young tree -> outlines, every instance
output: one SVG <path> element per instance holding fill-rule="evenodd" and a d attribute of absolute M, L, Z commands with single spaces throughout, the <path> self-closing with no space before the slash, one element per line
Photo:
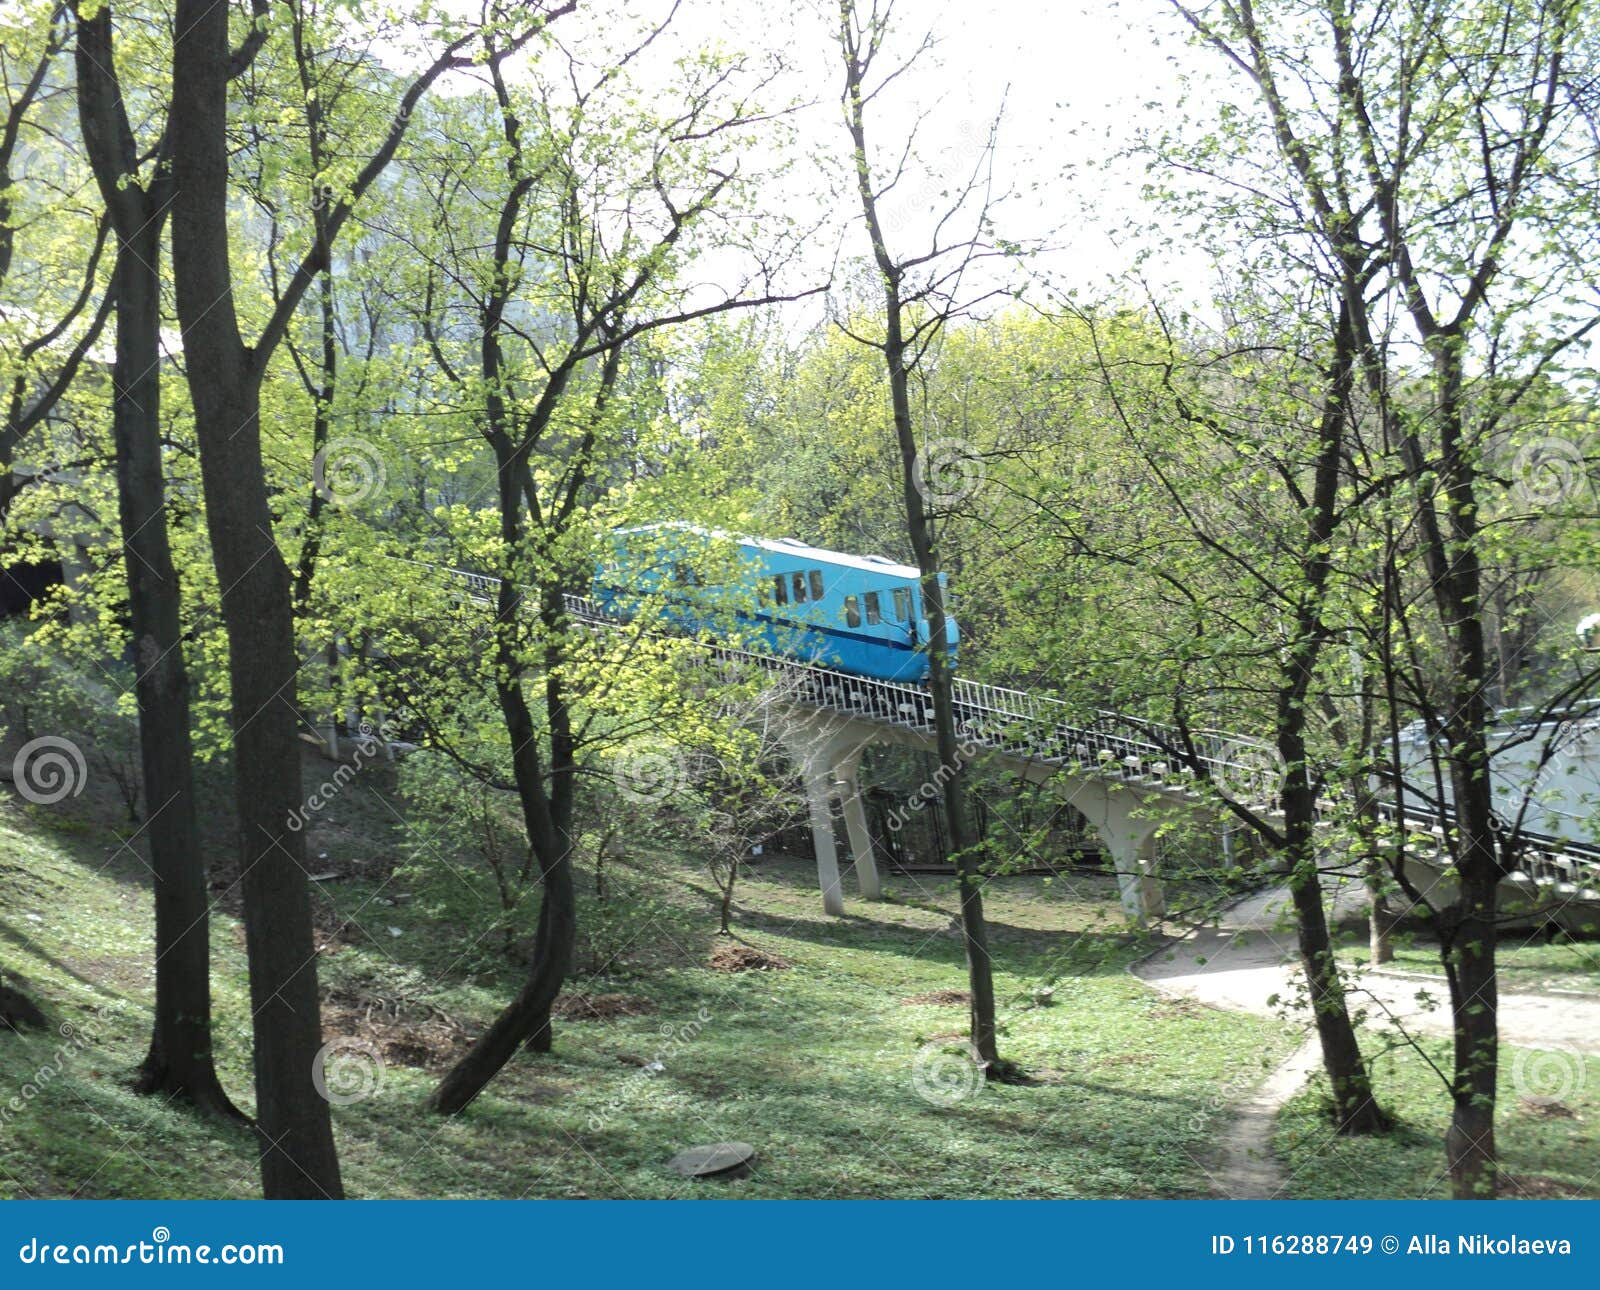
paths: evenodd
<path fill-rule="evenodd" d="M 434 1092 L 430 1105 L 447 1114 L 465 1108 L 522 1045 L 543 1052 L 551 1046 L 551 1009 L 570 970 L 578 916 L 573 888 L 575 785 L 586 742 L 579 706 L 596 683 L 575 662 L 566 595 L 588 591 L 613 503 L 606 491 L 625 482 L 642 446 L 625 437 L 627 357 L 647 337 L 698 318 L 796 297 L 773 286 L 785 254 L 755 251 L 749 281 L 697 304 L 675 271 L 695 240 L 749 251 L 719 223 L 744 188 L 737 151 L 768 114 L 754 103 L 768 77 L 708 52 L 681 66 L 682 97 L 663 99 L 641 118 L 618 74 L 658 40 L 665 21 L 604 59 L 596 76 L 578 55 L 527 94 L 510 86 L 493 63 L 488 70 L 496 148 L 480 151 L 499 166 L 492 233 L 479 239 L 474 214 L 486 182 L 475 159 L 440 187 L 438 213 L 446 244 L 429 265 L 422 330 L 450 401 L 469 415 L 493 457 L 496 535 L 490 559 L 498 574 L 493 683 L 509 743 L 512 775 L 542 890 L 532 965 L 525 985 Z"/>
<path fill-rule="evenodd" d="M 868 138 L 867 109 L 877 94 L 911 64 L 883 73 L 877 67 L 891 24 L 893 0 L 875 0 L 863 15 L 854 0 L 840 0 L 837 38 L 844 74 L 842 104 L 851 146 L 852 175 L 870 245 L 874 270 L 882 301 L 881 332 L 868 337 L 852 330 L 852 335 L 881 352 L 900 466 L 907 535 L 920 576 L 923 607 L 928 624 L 929 690 L 933 703 L 937 754 L 948 776 L 942 794 L 957 871 L 961 923 L 970 987 L 971 1044 L 988 1077 L 1000 1077 L 1010 1070 L 997 1049 L 993 971 L 983 910 L 980 840 L 972 819 L 954 703 L 951 645 L 933 502 L 941 495 L 928 476 L 953 465 L 930 457 L 926 435 L 919 435 L 912 408 L 911 383 L 947 324 L 977 304 L 963 289 L 966 274 L 975 262 L 997 253 L 990 241 L 992 135 L 969 172 L 955 183 L 955 196 L 932 233 L 929 246 L 913 256 L 890 247 L 881 207 L 884 194 L 903 178 L 910 146 L 902 152 L 898 168 L 885 175 L 875 165 Z M 911 61 L 931 46 L 924 39 Z M 952 224 L 968 231 L 950 236 Z"/>
<path fill-rule="evenodd" d="M 1340 564 L 1348 519 L 1382 489 L 1353 486 L 1345 471 L 1358 363 L 1355 334 L 1338 285 L 1315 284 L 1309 309 L 1273 296 L 1277 318 L 1308 316 L 1302 337 L 1281 322 L 1273 341 L 1247 333 L 1230 337 L 1221 354 L 1180 355 L 1171 336 L 1153 365 L 1165 372 L 1161 393 L 1171 396 L 1169 409 L 1120 398 L 1114 368 L 1102 367 L 1125 435 L 1146 463 L 1185 539 L 1217 564 L 1226 592 L 1192 599 L 1175 624 L 1193 639 L 1180 683 L 1171 693 L 1172 733 L 1153 726 L 1150 737 L 1216 788 L 1226 808 L 1260 836 L 1287 881 L 1294 909 L 1299 954 L 1341 1134 L 1372 1133 L 1387 1127 L 1364 1064 L 1335 955 L 1321 883 L 1322 772 L 1313 743 L 1325 652 L 1338 634 L 1344 589 Z M 1219 748 L 1194 729 L 1193 706 L 1203 696 L 1225 694 L 1231 684 L 1236 711 L 1249 711 L 1252 688 L 1260 695 L 1278 759 L 1262 768 L 1264 784 L 1246 786 L 1208 769 Z M 1165 420 L 1192 448 L 1176 455 L 1158 427 Z M 1171 467 L 1174 455 L 1192 457 L 1184 478 Z M 1366 269 L 1353 255 L 1340 269 L 1360 277 Z M 1276 361 L 1262 358 L 1269 345 L 1282 345 Z M 1223 756 L 1246 757 L 1247 749 L 1224 747 Z M 1199 383 L 1181 372 L 1206 373 Z"/>
<path fill-rule="evenodd" d="M 795 717 L 785 706 L 792 702 L 796 681 L 772 678 L 759 671 L 752 675 L 735 665 L 724 668 L 711 681 L 723 695 L 713 708 L 698 706 L 692 711 L 698 718 L 674 736 L 689 791 L 685 802 L 687 822 L 705 855 L 707 868 L 718 893 L 718 934 L 732 935 L 732 907 L 743 864 L 764 840 L 807 819 L 809 806 L 803 778 L 792 762 L 789 742 Z"/>
<path fill-rule="evenodd" d="M 1498 1063 L 1496 944 L 1498 887 L 1506 871 L 1496 834 L 1490 775 L 1487 622 L 1484 456 L 1488 437 L 1542 375 L 1598 324 L 1584 270 L 1597 225 L 1587 179 L 1597 148 L 1583 115 L 1594 73 L 1595 23 L 1589 8 L 1571 0 L 1452 4 L 1436 0 L 1399 7 L 1330 0 L 1308 7 L 1225 0 L 1201 8 L 1173 1 L 1178 13 L 1245 79 L 1281 165 L 1274 188 L 1300 211 L 1305 234 L 1320 255 L 1334 260 L 1359 243 L 1381 266 L 1376 279 L 1341 284 L 1361 373 L 1386 456 L 1397 460 L 1408 481 L 1410 505 L 1404 527 L 1414 532 L 1443 654 L 1446 700 L 1440 711 L 1451 807 L 1442 832 L 1459 895 L 1437 918 L 1455 1029 L 1452 1119 L 1445 1146 L 1454 1190 L 1458 1197 L 1492 1197 L 1497 1185 L 1494 1116 Z"/>
<path fill-rule="evenodd" d="M 314 1068 L 322 1037 L 303 836 L 289 824 L 301 800 L 296 680 L 299 669 L 291 577 L 277 542 L 261 451 L 260 396 L 267 365 L 351 211 L 393 160 L 420 99 L 446 71 L 472 63 L 472 53 L 503 15 L 486 4 L 479 21 L 452 35 L 403 92 L 383 138 L 342 191 L 253 345 L 247 345 L 238 322 L 230 263 L 228 144 L 229 7 L 211 0 L 177 0 L 171 125 L 173 269 L 207 505 L 207 519 L 228 641 L 243 893 L 250 972 L 263 1187 L 269 1198 L 336 1198 L 343 1195 L 327 1104 L 315 1091 Z M 543 25 L 576 7 L 569 4 L 516 14 L 517 36 L 499 45 L 501 59 L 523 46 Z M 255 0 L 251 41 L 267 36 L 267 0 Z"/>

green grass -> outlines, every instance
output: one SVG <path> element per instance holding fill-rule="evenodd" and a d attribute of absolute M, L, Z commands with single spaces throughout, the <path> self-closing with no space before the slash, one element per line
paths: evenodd
<path fill-rule="evenodd" d="M 1329 1131 L 1327 1079 L 1320 1075 L 1280 1113 L 1275 1144 L 1291 1181 L 1285 1194 L 1303 1198 L 1445 1198 L 1451 1194 L 1441 1147 L 1450 1109 L 1443 1084 L 1423 1056 L 1406 1047 L 1378 1058 L 1375 1071 L 1380 1100 L 1397 1122 L 1391 1134 L 1372 1138 L 1337 1138 Z M 1502 1173 L 1512 1178 L 1506 1193 L 1600 1197 L 1600 1058 L 1502 1047 L 1496 1135 Z M 1449 1043 L 1441 1039 L 1422 1039 L 1422 1048 L 1441 1071 L 1450 1071 Z"/>
<path fill-rule="evenodd" d="M 1591 994 L 1600 989 L 1600 943 L 1559 939 L 1548 942 L 1542 934 L 1510 931 L 1496 948 L 1496 965 L 1501 988 L 1510 991 L 1577 991 Z M 1406 934 L 1397 939 L 1391 969 L 1437 976 L 1442 990 L 1444 979 L 1435 942 L 1414 934 Z M 1351 960 L 1366 963 L 1369 957 L 1364 947 Z"/>
<path fill-rule="evenodd" d="M 316 868 L 341 875 L 315 887 L 327 1035 L 369 1045 L 384 1061 L 375 1092 L 333 1111 L 348 1190 L 364 1196 L 1163 1197 L 1206 1196 L 1217 1136 L 1237 1103 L 1294 1042 L 1278 1022 L 1222 1013 L 1157 994 L 1124 971 L 1149 945 L 1123 930 L 1112 882 L 1097 876 L 999 878 L 986 889 L 1006 1055 L 1022 1064 L 1032 1083 L 975 1087 L 961 1079 L 965 1005 L 911 1000 L 966 986 L 950 884 L 892 878 L 892 899 L 875 905 L 850 898 L 844 919 L 824 918 L 809 865 L 774 858 L 751 870 L 736 900 L 738 941 L 789 962 L 786 971 L 716 971 L 712 886 L 693 856 L 641 840 L 607 870 L 604 902 L 585 871 L 576 992 L 628 996 L 640 1014 L 558 1022 L 555 1054 L 518 1056 L 466 1114 L 442 1121 L 422 1106 L 443 1068 L 519 984 L 493 885 L 454 826 L 407 838 L 391 769 L 377 764 L 335 798 L 308 835 Z M 72 1034 L 0 1035 L 0 1090 L 18 1101 L 0 1112 L 0 1194 L 8 1196 L 255 1196 L 252 1140 L 131 1092 L 127 1080 L 144 1053 L 152 984 L 148 876 L 114 798 L 92 792 L 60 808 L 29 807 L 0 789 L 0 966 Z M 1404 1049 L 1378 1062 L 1380 1093 L 1399 1121 L 1396 1133 L 1374 1141 L 1331 1140 L 1316 1086 L 1289 1104 L 1277 1142 L 1298 1196 L 1439 1196 L 1446 1100 L 1433 1074 Z M 1500 1131 L 1505 1170 L 1554 1192 L 1594 1190 L 1600 1066 L 1591 1061 L 1560 1109 L 1521 1102 L 1516 1053 L 1507 1051 Z M 251 1107 L 247 992 L 237 903 L 223 863 L 213 935 L 219 1067 L 240 1106 Z M 753 1177 L 733 1184 L 684 1184 L 665 1165 L 681 1147 L 728 1138 L 752 1142 L 762 1154 Z M 1587 947 L 1533 944 L 1508 953 L 1507 970 L 1556 976 Z M 207 830 L 217 856 L 226 856 L 227 819 L 213 811 Z M 526 908 L 510 919 L 512 942 L 532 923 Z M 1410 945 L 1400 961 L 1426 963 L 1428 946 Z M 1055 984 L 1051 1007 L 1033 1003 L 1043 983 Z M 308 787 L 328 769 L 308 765 Z"/>
<path fill-rule="evenodd" d="M 1032 1084 L 969 1087 L 959 1050 L 965 1005 L 905 1001 L 966 984 L 959 942 L 945 933 L 955 906 L 952 888 L 894 880 L 894 899 L 877 905 L 850 899 L 845 919 L 825 919 L 808 865 L 775 859 L 752 871 L 738 897 L 738 939 L 789 962 L 787 971 L 725 972 L 707 966 L 718 943 L 708 881 L 691 857 L 650 851 L 610 869 L 604 909 L 587 888 L 579 991 L 631 995 L 649 1009 L 641 1015 L 558 1023 L 555 1054 L 518 1057 L 466 1114 L 444 1121 L 422 1107 L 443 1060 L 425 1050 L 454 1025 L 473 1033 L 492 1017 L 519 979 L 490 928 L 496 905 L 487 877 L 431 844 L 401 863 L 389 781 L 343 793 L 313 836 L 313 853 L 351 876 L 318 886 L 324 988 L 347 1003 L 327 1024 L 387 1053 L 376 1095 L 333 1109 L 348 1190 L 364 1196 L 672 1196 L 702 1192 L 751 1196 L 1198 1196 L 1208 1192 L 1203 1164 L 1228 1101 L 1286 1053 L 1291 1041 L 1279 1024 L 1165 1000 L 1123 971 L 1145 947 L 1122 931 L 1112 882 L 1098 877 L 999 879 L 987 890 L 1006 1054 L 1027 1068 Z M 0 1038 L 0 1086 L 25 1095 L 0 1136 L 0 1192 L 10 1196 L 249 1196 L 258 1193 L 250 1140 L 130 1092 L 127 1081 L 143 1053 L 151 988 L 149 894 L 142 862 L 115 841 L 121 826 L 109 804 L 33 809 L 6 795 L 0 807 L 0 962 L 72 1037 L 51 1033 Z M 225 890 L 213 931 L 219 1062 L 225 1084 L 241 1106 L 250 1107 L 243 938 Z M 749 1140 L 762 1153 L 753 1177 L 738 1183 L 685 1185 L 665 1165 L 678 1148 L 723 1139 Z M 944 1106 L 918 1095 L 919 1071 L 938 1091 L 941 1068 L 963 1096 Z M 387 1048 L 397 1032 L 420 1022 L 421 1044 Z M 1035 1006 L 1033 989 L 1055 980 L 1053 1006 Z"/>

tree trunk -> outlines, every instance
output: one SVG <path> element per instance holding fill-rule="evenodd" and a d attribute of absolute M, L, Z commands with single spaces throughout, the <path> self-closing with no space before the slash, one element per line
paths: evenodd
<path fill-rule="evenodd" d="M 923 605 L 929 626 L 929 690 L 933 705 L 937 756 L 947 778 L 943 788 L 944 812 L 953 850 L 959 893 L 959 907 L 969 980 L 971 1043 L 987 1073 L 998 1076 L 1008 1069 L 998 1054 L 993 976 L 982 897 L 979 839 L 972 823 L 966 783 L 966 759 L 956 731 L 947 613 L 926 500 L 918 487 L 918 449 L 910 408 L 901 305 L 894 274 L 886 269 L 886 342 L 884 350 L 901 466 L 909 538 L 919 570 Z"/>
<path fill-rule="evenodd" d="M 1495 911 L 1500 867 L 1495 833 L 1488 742 L 1487 673 L 1474 463 L 1465 436 L 1463 400 L 1465 339 L 1452 333 L 1432 337 L 1440 434 L 1439 474 L 1447 504 L 1448 543 L 1433 524 L 1423 529 L 1433 543 L 1430 566 L 1439 616 L 1450 644 L 1451 710 L 1446 723 L 1459 893 L 1444 942 L 1454 1025 L 1453 1113 L 1445 1150 L 1457 1199 L 1493 1199 L 1497 1186 L 1495 1126 L 1498 1041 Z"/>
<path fill-rule="evenodd" d="M 172 242 L 177 301 L 201 455 L 208 525 L 228 639 L 244 913 L 251 988 L 263 1190 L 270 1199 L 339 1198 L 343 1195 L 328 1106 L 313 1081 L 321 1040 L 319 1001 L 303 834 L 288 826 L 302 799 L 295 691 L 298 667 L 289 571 L 275 542 L 260 444 L 259 405 L 261 370 L 240 338 L 231 291 L 227 204 L 226 99 L 229 8 L 207 0 L 177 0 L 171 131 L 175 185 Z"/>
<path fill-rule="evenodd" d="M 923 606 L 929 625 L 929 690 L 933 705 L 937 755 L 948 779 L 943 790 L 945 816 L 955 854 L 960 916 L 969 978 L 971 1044 L 988 1076 L 1001 1076 L 1010 1069 L 998 1055 L 992 966 L 983 907 L 978 837 L 971 819 L 965 776 L 965 760 L 956 729 L 947 622 L 939 564 L 926 500 L 918 486 L 918 444 L 910 406 L 901 264 L 897 264 L 887 245 L 872 180 L 865 126 L 864 65 L 850 35 L 855 16 L 852 0 L 841 0 L 840 42 L 846 71 L 845 100 L 859 199 L 884 297 L 885 338 L 882 347 L 901 468 L 908 537 L 919 569 Z"/>
<path fill-rule="evenodd" d="M 730 859 L 728 874 L 725 883 L 721 885 L 719 908 L 719 934 L 731 936 L 731 910 L 739 864 L 739 856 L 735 853 Z"/>
<path fill-rule="evenodd" d="M 569 972 L 576 941 L 576 906 L 569 840 L 550 826 L 536 751 L 534 722 L 519 684 L 514 680 L 497 686 L 513 750 L 513 766 L 524 817 L 540 872 L 542 895 L 532 964 L 524 986 L 462 1059 L 448 1072 L 428 1101 L 432 1110 L 451 1115 L 465 1108 L 525 1043 L 532 1051 L 547 1052 L 551 1046 L 551 1009 Z"/>
<path fill-rule="evenodd" d="M 1486 1199 L 1495 1197 L 1498 1183 L 1495 1121 L 1498 1050 L 1495 903 L 1497 880 L 1472 879 L 1462 872 L 1460 914 L 1453 937 L 1454 961 L 1448 972 L 1454 1028 L 1452 1095 L 1452 1116 L 1445 1143 L 1453 1193 L 1457 1199 Z"/>
<path fill-rule="evenodd" d="M 156 1006 L 151 1044 L 136 1085 L 143 1092 L 182 1096 L 202 1109 L 228 1118 L 243 1119 L 221 1088 L 213 1065 L 209 976 L 209 896 L 194 799 L 188 679 L 182 650 L 181 597 L 168 539 L 159 431 L 159 297 L 154 265 L 160 252 L 158 225 L 123 235 L 117 262 L 118 296 L 113 418 L 120 517 L 129 594 L 149 846 L 154 877 Z"/>
<path fill-rule="evenodd" d="M 1388 906 L 1384 886 L 1384 877 L 1388 866 L 1380 856 L 1370 855 L 1365 862 L 1365 881 L 1368 893 L 1369 962 L 1374 967 L 1392 962 L 1394 958 L 1393 933 L 1396 920 Z"/>
<path fill-rule="evenodd" d="M 180 1098 L 209 1113 L 237 1121 L 245 1118 L 222 1089 L 213 1064 L 209 963 L 209 897 L 194 796 L 189 687 L 183 650 L 180 589 L 168 535 L 161 441 L 160 260 L 165 211 L 161 176 L 154 201 L 134 180 L 136 163 L 114 72 L 110 11 L 103 7 L 92 19 L 80 20 L 76 55 L 80 119 L 87 153 L 115 227 L 117 242 L 113 289 L 117 301 L 112 413 L 118 497 L 136 675 L 142 777 L 147 810 L 155 918 L 155 1010 L 150 1047 L 135 1084 L 139 1091 Z"/>
<path fill-rule="evenodd" d="M 902 462 L 905 474 L 909 533 L 918 564 L 923 601 L 929 624 L 929 691 L 933 702 L 936 746 L 941 766 L 949 773 L 943 791 L 945 816 L 954 850 L 963 940 L 969 978 L 971 1043 L 987 1073 L 1000 1076 L 1008 1068 L 998 1054 L 993 975 L 982 896 L 983 879 L 977 833 L 972 824 L 967 791 L 965 756 L 956 732 L 951 668 L 943 590 L 921 497 L 915 486 L 916 446 L 907 423 L 901 438 Z M 891 361 L 891 386 L 898 386 L 896 420 L 900 425 L 902 408 L 909 423 L 909 409 L 903 368 L 898 357 Z"/>
<path fill-rule="evenodd" d="M 546 695 L 552 774 L 546 785 L 538 735 L 523 687 L 518 623 L 524 597 L 514 575 L 515 556 L 523 544 L 522 500 L 531 486 L 524 453 L 517 452 L 502 428 L 489 434 L 497 463 L 502 545 L 507 567 L 500 580 L 495 628 L 497 695 L 512 753 L 513 776 L 530 848 L 539 867 L 542 893 L 533 960 L 525 985 L 468 1052 L 447 1074 L 429 1099 L 430 1108 L 448 1115 L 464 1109 L 524 1044 L 532 1051 L 548 1052 L 552 1044 L 551 1009 L 571 968 L 576 939 L 576 900 L 572 866 L 571 811 L 571 733 L 564 692 L 554 673 L 546 671 Z M 539 607 L 545 630 L 557 640 L 564 605 L 558 590 L 547 589 Z M 484 334 L 485 371 L 492 376 L 498 373 L 498 346 L 491 333 Z M 490 425 L 504 426 L 504 403 L 492 389 L 487 401 Z M 547 655 L 547 666 L 559 661 Z"/>
<path fill-rule="evenodd" d="M 1289 826 L 1291 865 L 1289 885 L 1296 916 L 1299 956 L 1306 979 L 1325 1069 L 1331 1085 L 1336 1132 L 1347 1136 L 1385 1132 L 1389 1123 L 1375 1099 L 1348 1008 L 1330 936 L 1312 838 L 1313 822 L 1297 817 Z M 1285 814 L 1301 813 L 1290 805 L 1290 798 L 1309 798 L 1309 793 L 1285 792 Z"/>
<path fill-rule="evenodd" d="M 1275 716 L 1277 750 L 1283 762 L 1284 851 L 1297 924 L 1297 940 L 1326 1070 L 1332 1090 L 1337 1131 L 1345 1135 L 1383 1132 L 1389 1125 L 1374 1097 L 1338 971 L 1317 866 L 1317 807 L 1305 731 L 1318 662 L 1330 636 L 1323 612 L 1332 564 L 1331 547 L 1337 521 L 1339 474 L 1354 373 L 1355 335 L 1348 304 L 1343 304 L 1337 318 L 1319 422 L 1312 500 L 1307 512 L 1306 553 L 1301 566 L 1303 586 L 1295 616 L 1295 631 L 1277 698 Z M 1344 272 L 1353 277 L 1357 266 L 1346 261 Z"/>

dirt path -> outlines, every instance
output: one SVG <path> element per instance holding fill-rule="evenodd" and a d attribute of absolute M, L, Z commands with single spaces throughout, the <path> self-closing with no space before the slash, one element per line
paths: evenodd
<path fill-rule="evenodd" d="M 1274 1199 L 1281 1195 L 1288 1181 L 1272 1145 L 1278 1112 L 1300 1089 L 1320 1059 L 1315 1039 L 1307 1039 L 1244 1100 L 1234 1110 L 1233 1117 L 1217 1136 L 1218 1165 L 1210 1180 L 1218 1196 L 1228 1199 Z"/>
<path fill-rule="evenodd" d="M 1156 988 L 1226 1009 L 1271 1015 L 1279 1010 L 1268 1001 L 1275 995 L 1290 1001 L 1303 986 L 1293 930 L 1285 912 L 1289 896 L 1280 888 L 1253 895 L 1222 912 L 1217 926 L 1203 929 L 1133 965 L 1133 973 Z M 1500 1038 L 1513 1045 L 1600 1054 L 1600 996 L 1501 992 L 1499 999 Z M 1415 1031 L 1447 1036 L 1451 1029 L 1443 979 L 1379 969 L 1362 974 L 1351 1004 L 1355 1010 L 1365 1010 L 1369 1024 L 1382 1024 L 1385 1014 Z M 1365 895 L 1358 881 L 1329 886 L 1330 907 L 1336 913 L 1361 907 Z M 1431 995 L 1437 1006 L 1429 1006 L 1418 998 L 1419 992 Z"/>
<path fill-rule="evenodd" d="M 1133 965 L 1132 973 L 1155 988 L 1224 1009 L 1279 1016 L 1284 1006 L 1304 987 L 1293 929 L 1286 912 L 1289 895 L 1281 888 L 1252 895 L 1223 911 L 1215 927 L 1203 928 Z M 1211 1180 L 1218 1194 L 1230 1198 L 1272 1198 L 1287 1184 L 1271 1146 L 1277 1115 L 1321 1062 L 1314 1036 L 1310 1036 L 1243 1101 L 1217 1139 L 1219 1162 Z M 1501 992 L 1500 999 L 1500 1038 L 1514 1045 L 1600 1054 L 1600 997 Z M 1450 1034 L 1449 1014 L 1442 980 L 1380 970 L 1363 974 L 1351 1004 L 1367 1013 L 1368 1024 L 1383 1024 L 1388 1017 L 1409 1029 L 1432 1034 Z M 1362 907 L 1365 895 L 1358 881 L 1332 887 L 1329 894 L 1331 916 Z M 1417 997 L 1423 991 L 1439 1003 L 1433 1008 Z"/>

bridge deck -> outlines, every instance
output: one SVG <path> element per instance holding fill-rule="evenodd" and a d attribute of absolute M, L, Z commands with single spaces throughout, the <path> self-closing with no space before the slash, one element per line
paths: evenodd
<path fill-rule="evenodd" d="M 967 745 L 1027 766 L 1059 767 L 1124 783 L 1152 796 L 1171 796 L 1191 803 L 1217 800 L 1199 781 L 1270 817 L 1278 763 L 1276 751 L 1258 740 L 1217 731 L 1184 732 L 1101 710 L 1089 724 L 1073 720 L 1070 705 L 1054 697 L 957 678 L 954 685 L 955 714 L 960 734 Z M 701 642 L 708 656 L 784 677 L 788 695 L 813 708 L 932 737 L 934 733 L 932 699 L 926 687 L 839 672 L 791 658 Z M 1524 887 L 1563 899 L 1600 900 L 1600 847 L 1520 829 L 1508 847 Z M 1416 834 L 1419 842 L 1442 837 L 1450 813 L 1411 801 L 1402 813 L 1392 800 L 1380 803 L 1380 813 Z M 613 629 L 631 621 L 607 612 L 591 598 L 568 595 L 564 606 L 575 623 Z M 432 565 L 422 565 L 465 584 L 474 599 L 495 604 L 501 582 L 495 577 Z"/>

